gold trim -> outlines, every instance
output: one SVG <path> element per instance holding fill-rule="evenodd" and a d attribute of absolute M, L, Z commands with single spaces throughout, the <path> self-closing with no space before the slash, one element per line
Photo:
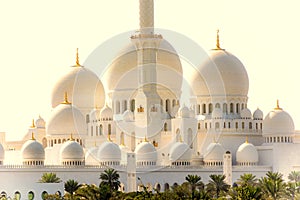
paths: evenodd
<path fill-rule="evenodd" d="M 73 137 L 73 133 L 71 133 L 70 136 L 70 141 L 75 141 L 75 139 Z"/>
<path fill-rule="evenodd" d="M 147 138 L 145 134 L 144 141 L 145 142 L 149 142 L 147 139 Z"/>
<path fill-rule="evenodd" d="M 226 49 L 222 49 L 220 46 L 220 40 L 219 31 L 220 33 L 219 29 L 217 29 L 217 33 L 216 42 L 216 48 L 212 50 L 224 50 Z"/>
<path fill-rule="evenodd" d="M 34 132 L 32 132 L 31 136 L 31 140 L 36 140 L 34 136 Z"/>
<path fill-rule="evenodd" d="M 110 136 L 112 135 L 110 134 L 108 134 L 108 140 L 109 142 L 113 142 Z"/>
<path fill-rule="evenodd" d="M 31 128 L 36 128 L 35 124 L 34 119 L 32 119 L 32 123 L 30 127 Z"/>
<path fill-rule="evenodd" d="M 246 136 L 246 138 L 245 143 L 248 144 L 249 143 L 248 140 L 248 136 Z"/>
<path fill-rule="evenodd" d="M 76 66 L 81 66 L 79 62 L 79 56 L 78 49 L 77 47 L 76 54 Z"/>

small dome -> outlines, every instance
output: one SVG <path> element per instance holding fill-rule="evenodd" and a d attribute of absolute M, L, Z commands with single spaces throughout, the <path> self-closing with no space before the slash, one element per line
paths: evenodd
<path fill-rule="evenodd" d="M 88 114 L 93 109 L 95 105 L 103 108 L 105 100 L 105 95 L 103 86 L 97 75 L 88 69 L 82 66 L 74 65 L 76 66 L 70 67 L 69 72 L 59 79 L 55 85 L 52 91 L 52 95 L 51 100 L 53 109 L 61 103 L 61 98 L 65 92 L 68 92 L 70 101 L 84 113 L 84 115 Z"/>
<path fill-rule="evenodd" d="M 68 137 L 71 133 L 75 135 L 84 136 L 87 134 L 86 129 L 85 117 L 83 115 L 76 107 L 71 104 L 61 103 L 63 104 L 58 105 L 52 112 L 47 124 L 46 128 L 46 132 L 48 136 L 56 136 L 58 135 L 63 136 L 61 135 Z"/>
<path fill-rule="evenodd" d="M 115 161 L 120 162 L 121 158 L 121 151 L 119 147 L 116 143 L 109 141 L 108 141 L 101 144 L 98 150 L 97 156 L 100 162 L 104 162 Z"/>
<path fill-rule="evenodd" d="M 189 146 L 185 143 L 181 142 L 177 142 L 173 144 L 170 150 L 169 158 L 171 162 L 173 162 L 179 160 L 185 160 L 190 161 L 192 157 L 192 151 Z"/>
<path fill-rule="evenodd" d="M 138 145 L 135 150 L 136 156 L 136 161 L 139 162 L 145 161 L 156 162 L 157 160 L 157 152 L 155 148 L 152 143 L 151 143 L 147 141 L 144 141 Z"/>
<path fill-rule="evenodd" d="M 180 108 L 178 112 L 178 117 L 185 118 L 189 118 L 190 116 L 190 111 L 188 107 L 184 106 Z"/>
<path fill-rule="evenodd" d="M 263 118 L 263 112 L 258 108 L 254 111 L 253 115 L 253 119 L 256 120 L 262 120 Z"/>
<path fill-rule="evenodd" d="M 129 122 L 134 120 L 134 116 L 133 112 L 129 111 L 131 110 L 126 110 L 123 114 L 123 119 L 124 121 Z"/>
<path fill-rule="evenodd" d="M 240 113 L 242 119 L 251 119 L 252 115 L 252 114 L 250 110 L 251 109 L 245 108 L 241 111 L 241 115 Z"/>
<path fill-rule="evenodd" d="M 100 118 L 103 120 L 112 120 L 113 116 L 113 112 L 111 108 L 106 105 L 104 105 L 106 106 L 102 108 L 100 112 Z"/>
<path fill-rule="evenodd" d="M 3 161 L 5 157 L 5 151 L 1 143 L 0 146 L 0 161 Z"/>
<path fill-rule="evenodd" d="M 214 119 L 219 119 L 223 117 L 223 114 L 221 109 L 219 108 L 215 108 L 214 110 L 213 108 L 212 117 Z"/>
<path fill-rule="evenodd" d="M 34 139 L 31 139 L 24 143 L 22 147 L 21 152 L 23 160 L 27 161 L 28 160 L 36 161 L 37 160 L 44 160 L 45 158 L 45 152 L 43 147 L 42 144 L 41 144 Z"/>
<path fill-rule="evenodd" d="M 290 136 L 294 135 L 295 128 L 293 120 L 291 116 L 285 111 L 280 108 L 275 108 L 275 109 L 268 113 L 263 122 L 264 122 L 263 131 L 263 136 L 272 135 L 281 135 L 279 136 L 286 135 Z"/>
<path fill-rule="evenodd" d="M 219 143 L 214 142 L 212 143 L 208 146 L 206 150 L 206 154 L 204 156 L 204 162 L 218 162 L 223 161 L 223 155 L 225 152 L 225 151 L 221 144 Z"/>
<path fill-rule="evenodd" d="M 45 128 L 45 123 L 44 119 L 40 116 L 39 117 L 35 122 L 36 127 L 39 128 Z"/>
<path fill-rule="evenodd" d="M 247 164 L 256 164 L 258 161 L 258 153 L 254 145 L 250 143 L 246 142 L 242 144 L 241 144 L 238 149 L 236 153 L 236 159 L 237 163 L 242 164 L 242 163 Z"/>
<path fill-rule="evenodd" d="M 68 140 L 70 141 L 66 141 L 61 147 L 60 152 L 60 157 L 62 162 L 67 161 L 84 161 L 85 157 L 83 149 L 81 145 L 77 142 L 73 140 Z"/>
<path fill-rule="evenodd" d="M 94 108 L 90 113 L 89 116 L 90 114 L 90 120 L 92 121 L 101 119 L 100 118 L 100 111 L 102 111 L 98 108 Z"/>

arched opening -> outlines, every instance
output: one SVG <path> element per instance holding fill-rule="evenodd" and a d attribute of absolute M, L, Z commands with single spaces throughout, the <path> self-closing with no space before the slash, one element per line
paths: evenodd
<path fill-rule="evenodd" d="M 210 102 L 209 107 L 209 113 L 210 115 L 213 111 L 213 106 Z"/>
<path fill-rule="evenodd" d="M 45 197 L 49 194 L 45 191 L 43 191 L 41 195 L 41 198 L 44 200 L 47 198 Z"/>
<path fill-rule="evenodd" d="M 242 122 L 242 129 L 245 129 L 245 124 L 246 123 Z"/>
<path fill-rule="evenodd" d="M 215 125 L 215 129 L 219 129 L 220 127 L 220 126 L 219 122 L 216 122 Z"/>
<path fill-rule="evenodd" d="M 165 107 L 166 106 L 165 108 L 166 112 L 170 112 L 170 100 L 168 98 L 166 101 Z"/>
<path fill-rule="evenodd" d="M 202 114 L 206 114 L 206 104 L 202 104 Z"/>
<path fill-rule="evenodd" d="M 135 110 L 135 99 L 132 99 L 130 102 L 130 108 L 131 112 L 134 112 Z"/>
<path fill-rule="evenodd" d="M 198 130 L 202 129 L 201 128 L 201 123 L 199 121 L 198 126 Z"/>
<path fill-rule="evenodd" d="M 168 124 L 166 123 L 164 123 L 164 131 L 168 131 Z"/>
<path fill-rule="evenodd" d="M 6 199 L 7 195 L 8 194 L 4 191 L 2 191 L 1 194 L 1 199 Z"/>
<path fill-rule="evenodd" d="M 47 139 L 45 138 L 42 139 L 42 144 L 45 149 L 47 146 Z"/>
<path fill-rule="evenodd" d="M 100 124 L 99 129 L 99 134 L 102 135 L 103 133 L 103 126 L 104 125 Z"/>
<path fill-rule="evenodd" d="M 223 103 L 223 113 L 227 114 L 228 111 L 227 107 L 227 103 Z"/>
<path fill-rule="evenodd" d="M 166 191 L 170 189 L 170 187 L 168 183 L 165 183 L 164 186 L 164 191 Z"/>
<path fill-rule="evenodd" d="M 108 124 L 108 135 L 111 135 L 111 124 Z"/>
<path fill-rule="evenodd" d="M 161 185 L 158 183 L 156 183 L 154 188 L 155 188 L 156 191 L 159 192 L 161 191 Z"/>
<path fill-rule="evenodd" d="M 238 113 L 240 113 L 240 104 L 238 102 L 236 105 L 236 113 L 240 114 Z"/>
<path fill-rule="evenodd" d="M 252 130 L 252 122 L 249 122 L 249 129 Z"/>
<path fill-rule="evenodd" d="M 33 200 L 34 198 L 34 194 L 31 190 L 29 193 L 28 191 L 28 200 Z"/>
<path fill-rule="evenodd" d="M 173 185 L 173 189 L 174 188 L 178 187 L 178 183 L 176 181 Z"/>
<path fill-rule="evenodd" d="M 127 100 L 124 100 L 123 103 L 123 111 L 124 113 L 127 109 Z"/>
<path fill-rule="evenodd" d="M 218 102 L 216 105 L 215 103 L 215 108 L 220 108 L 220 104 Z"/>
<path fill-rule="evenodd" d="M 230 103 L 230 113 L 234 113 L 234 107 L 233 103 Z"/>
<path fill-rule="evenodd" d="M 131 151 L 134 151 L 135 149 L 136 142 L 135 141 L 135 132 L 132 132 L 131 135 L 131 139 L 130 144 L 131 142 L 130 146 L 131 144 Z"/>
<path fill-rule="evenodd" d="M 235 128 L 238 129 L 238 122 L 235 123 Z"/>
<path fill-rule="evenodd" d="M 197 106 L 197 113 L 199 116 L 200 112 L 201 107 L 199 103 Z"/>
<path fill-rule="evenodd" d="M 176 104 L 176 100 L 174 98 L 172 101 L 172 106 L 173 108 Z"/>
<path fill-rule="evenodd" d="M 88 113 L 86 116 L 86 123 L 89 123 L 90 122 L 90 118 Z"/>

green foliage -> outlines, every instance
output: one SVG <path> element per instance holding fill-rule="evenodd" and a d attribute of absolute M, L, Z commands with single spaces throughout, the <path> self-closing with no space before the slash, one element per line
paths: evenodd
<path fill-rule="evenodd" d="M 45 198 L 44 200 L 63 200 L 63 197 L 59 196 L 61 195 L 53 194 L 47 194 L 46 193 Z"/>
<path fill-rule="evenodd" d="M 211 180 L 208 181 L 210 182 L 206 185 L 206 189 L 209 194 L 211 198 L 218 198 L 222 196 L 226 196 L 224 195 L 229 191 L 230 185 L 228 185 L 225 181 L 225 175 L 219 175 L 213 174 L 209 176 Z"/>
<path fill-rule="evenodd" d="M 100 174 L 100 177 L 101 181 L 99 187 L 104 191 L 106 190 L 106 186 L 108 186 L 110 194 L 111 192 L 111 195 L 113 191 L 117 191 L 119 188 L 121 183 L 120 183 L 119 179 L 120 177 L 117 171 L 113 170 L 115 169 L 107 168 L 109 169 L 104 170 L 104 172 Z"/>
<path fill-rule="evenodd" d="M 57 183 L 61 182 L 61 179 L 58 177 L 57 177 L 55 173 L 49 172 L 51 173 L 44 173 L 41 178 L 38 182 L 41 183 Z"/>
<path fill-rule="evenodd" d="M 279 198 L 284 197 L 285 193 L 285 189 L 286 185 L 284 182 L 282 177 L 283 175 L 277 172 L 272 172 L 268 171 L 266 175 L 268 177 L 262 177 L 259 181 L 261 187 L 264 194 L 265 198 L 270 198 L 274 200 L 281 199 Z"/>
<path fill-rule="evenodd" d="M 64 188 L 67 193 L 69 193 L 70 198 L 68 199 L 73 200 L 74 198 L 75 193 L 81 186 L 81 184 L 80 184 L 76 181 L 72 179 L 68 180 L 68 181 L 64 183 Z"/>

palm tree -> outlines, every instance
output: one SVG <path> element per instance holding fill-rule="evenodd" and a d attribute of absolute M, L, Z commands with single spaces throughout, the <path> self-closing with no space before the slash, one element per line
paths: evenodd
<path fill-rule="evenodd" d="M 44 173 L 41 178 L 38 182 L 41 183 L 60 183 L 61 181 L 62 180 L 58 177 L 57 177 L 55 173 L 49 172 L 51 173 Z"/>
<path fill-rule="evenodd" d="M 282 177 L 283 177 L 283 175 L 277 172 L 272 172 L 268 171 L 266 175 L 268 177 L 262 177 L 259 181 L 262 188 L 264 194 L 269 198 L 276 200 L 283 196 L 285 192 L 285 184 Z"/>
<path fill-rule="evenodd" d="M 77 191 L 82 185 L 80 184 L 76 181 L 72 179 L 68 180 L 68 181 L 64 183 L 64 187 L 65 191 L 69 193 L 70 195 L 70 199 L 73 200 L 75 191 Z"/>
<path fill-rule="evenodd" d="M 255 175 L 251 174 L 245 174 L 241 175 L 237 182 L 238 185 L 241 186 L 254 186 L 258 184 L 258 180 Z"/>
<path fill-rule="evenodd" d="M 195 197 L 195 192 L 197 187 L 199 187 L 203 188 L 204 186 L 203 182 L 201 181 L 201 177 L 197 175 L 189 175 L 185 177 L 185 179 L 189 184 L 191 186 L 192 198 L 193 200 Z"/>
<path fill-rule="evenodd" d="M 119 189 L 120 185 L 121 184 L 119 180 L 120 176 L 119 176 L 118 172 L 111 168 L 107 168 L 109 169 L 104 170 L 104 172 L 100 174 L 101 184 L 100 182 L 100 187 L 104 185 L 105 185 L 109 186 L 110 192 L 111 194 L 113 191 L 117 191 Z"/>
<path fill-rule="evenodd" d="M 288 176 L 288 178 L 290 181 L 295 183 L 300 182 L 300 171 L 292 171 Z"/>
<path fill-rule="evenodd" d="M 225 175 L 220 175 L 212 174 L 209 176 L 211 179 L 207 185 L 207 190 L 211 195 L 212 196 L 216 196 L 216 198 L 219 198 L 221 193 L 226 192 L 228 192 L 230 187 L 224 180 L 225 180 Z"/>

